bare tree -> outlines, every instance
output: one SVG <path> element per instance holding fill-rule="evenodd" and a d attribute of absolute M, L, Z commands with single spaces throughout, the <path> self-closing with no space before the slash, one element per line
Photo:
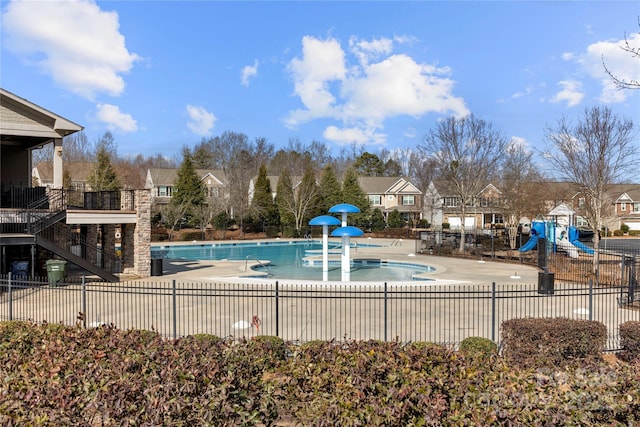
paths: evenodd
<path fill-rule="evenodd" d="M 296 230 L 299 235 L 311 212 L 315 205 L 319 193 L 314 172 L 312 168 L 307 168 L 299 185 L 295 188 L 285 188 L 279 184 L 279 190 L 283 193 L 276 196 L 279 210 L 283 213 L 285 217 L 289 217 L 294 220 Z M 288 174 L 288 170 L 285 169 L 281 178 Z M 292 184 L 288 177 L 282 181 Z"/>
<path fill-rule="evenodd" d="M 637 79 L 629 78 L 619 77 L 612 72 L 608 69 L 605 63 L 604 56 L 602 58 L 603 65 L 605 72 L 609 75 L 611 79 L 619 89 L 640 89 L 640 83 Z M 640 60 L 640 46 L 632 46 L 625 32 L 624 43 L 620 48 L 625 52 L 629 53 L 631 57 Z M 639 16 L 638 21 L 640 27 L 640 18 Z"/>
<path fill-rule="evenodd" d="M 585 110 L 581 120 L 573 126 L 565 117 L 560 119 L 555 127 L 547 127 L 545 133 L 546 140 L 551 145 L 546 151 L 546 158 L 565 180 L 575 184 L 580 192 L 585 196 L 585 203 L 575 211 L 586 220 L 594 232 L 594 246 L 598 248 L 599 232 L 602 228 L 607 217 L 612 214 L 613 200 L 614 195 L 610 188 L 612 184 L 623 183 L 637 177 L 637 168 L 640 164 L 638 146 L 633 139 L 634 135 L 634 126 L 631 120 L 614 115 L 608 107 L 594 107 Z M 597 278 L 598 251 L 595 251 L 593 269 Z"/>
<path fill-rule="evenodd" d="M 538 183 L 542 180 L 542 175 L 537 169 L 532 159 L 534 153 L 524 145 L 513 140 L 507 146 L 501 173 L 501 187 L 506 224 L 508 228 L 512 248 L 515 248 L 518 222 L 524 216 L 532 219 L 539 213 L 543 213 L 545 199 L 539 195 Z"/>
<path fill-rule="evenodd" d="M 419 147 L 427 157 L 434 159 L 438 169 L 442 172 L 442 178 L 451 183 L 459 203 L 460 223 L 460 252 L 464 252 L 465 244 L 465 219 L 468 207 L 472 206 L 480 192 L 494 176 L 499 169 L 500 162 L 504 155 L 507 144 L 506 138 L 489 123 L 477 118 L 473 114 L 460 118 L 451 117 L 441 122 L 424 137 L 424 142 Z"/>

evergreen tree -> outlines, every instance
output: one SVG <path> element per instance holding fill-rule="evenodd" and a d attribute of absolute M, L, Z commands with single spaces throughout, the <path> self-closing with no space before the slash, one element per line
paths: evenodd
<path fill-rule="evenodd" d="M 336 175 L 334 167 L 330 164 L 324 167 L 320 176 L 318 200 L 317 206 L 320 214 L 327 214 L 330 207 L 343 202 L 342 197 L 342 187 Z"/>
<path fill-rule="evenodd" d="M 371 231 L 380 231 L 386 227 L 386 223 L 383 212 L 379 208 L 375 208 L 372 212 L 370 218 L 370 223 L 369 228 L 370 226 Z"/>
<path fill-rule="evenodd" d="M 405 222 L 402 217 L 401 213 L 396 209 L 393 210 L 393 211 L 389 213 L 387 222 L 388 222 L 389 227 L 394 228 L 400 228 L 405 226 Z"/>
<path fill-rule="evenodd" d="M 189 221 L 194 214 L 194 207 L 202 205 L 206 203 L 205 190 L 204 185 L 197 175 L 192 161 L 191 154 L 188 148 L 184 148 L 183 153 L 183 160 L 179 167 L 170 204 L 176 207 L 182 207 L 181 211 L 185 212 L 185 215 Z"/>
<path fill-rule="evenodd" d="M 96 155 L 96 162 L 95 166 L 91 172 L 88 181 L 93 191 L 115 191 L 120 189 L 121 185 L 111 161 L 111 157 L 105 145 L 100 145 Z"/>
<path fill-rule="evenodd" d="M 292 180 L 291 180 L 289 167 L 283 168 L 279 177 L 276 194 L 275 202 L 279 212 L 281 224 L 288 226 L 295 226 L 295 217 L 289 207 L 294 205 L 294 196 Z"/>
<path fill-rule="evenodd" d="M 342 188 L 342 203 L 348 203 L 360 208 L 361 212 L 360 214 L 352 215 L 350 218 L 351 225 L 362 226 L 367 226 L 367 218 L 370 217 L 369 212 L 370 204 L 367 195 L 361 188 L 358 182 L 358 176 L 356 172 L 353 168 L 348 168 L 345 172 Z"/>
<path fill-rule="evenodd" d="M 265 163 L 261 164 L 255 184 L 253 198 L 251 202 L 252 209 L 265 226 L 279 225 L 279 217 L 277 208 L 273 198 L 273 194 L 270 182 L 267 176 L 267 169 Z"/>

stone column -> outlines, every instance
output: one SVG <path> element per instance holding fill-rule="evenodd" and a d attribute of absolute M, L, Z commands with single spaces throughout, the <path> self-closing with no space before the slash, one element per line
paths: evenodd
<path fill-rule="evenodd" d="M 122 272 L 128 274 L 134 274 L 135 272 L 134 266 L 135 262 L 134 249 L 135 251 L 134 242 L 134 238 L 135 224 L 123 224 L 121 232 L 122 268 Z"/>
<path fill-rule="evenodd" d="M 137 220 L 133 235 L 134 253 L 134 266 L 135 274 L 145 277 L 150 276 L 151 271 L 151 196 L 149 189 L 135 190 L 134 200 Z"/>
<path fill-rule="evenodd" d="M 115 254 L 115 224 L 105 224 L 101 227 L 103 227 L 103 268 L 106 270 L 111 272 L 114 266 Z"/>
<path fill-rule="evenodd" d="M 97 238 L 98 240 L 97 226 L 94 224 L 90 224 L 87 226 L 86 245 L 86 260 L 90 262 L 95 265 L 97 264 L 97 248 L 98 250 L 97 242 L 98 244 Z"/>

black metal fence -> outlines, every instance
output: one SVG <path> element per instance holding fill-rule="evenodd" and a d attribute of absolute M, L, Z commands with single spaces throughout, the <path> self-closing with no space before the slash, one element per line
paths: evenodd
<path fill-rule="evenodd" d="M 238 281 L 234 283 L 169 281 L 165 282 L 137 281 L 116 283 L 90 282 L 50 284 L 46 281 L 0 275 L 0 320 L 28 320 L 91 327 L 103 324 L 112 324 L 121 329 L 148 329 L 170 338 L 196 334 L 247 337 L 261 334 L 279 336 L 286 340 L 300 342 L 335 339 L 425 341 L 457 346 L 464 338 L 472 336 L 486 337 L 500 344 L 500 324 L 507 319 L 531 317 L 561 317 L 601 321 L 608 329 L 607 351 L 620 349 L 618 325 L 630 320 L 640 320 L 640 306 L 628 303 L 628 286 L 602 286 L 555 283 L 553 289 L 541 291 L 540 284 L 431 284 L 423 282 L 369 284 L 365 283 L 285 283 L 277 281 Z"/>

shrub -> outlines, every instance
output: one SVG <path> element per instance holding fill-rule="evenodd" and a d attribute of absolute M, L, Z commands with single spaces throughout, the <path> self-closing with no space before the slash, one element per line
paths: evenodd
<path fill-rule="evenodd" d="M 629 226 L 626 224 L 622 224 L 620 228 L 621 231 L 626 234 L 627 233 L 629 232 Z"/>
<path fill-rule="evenodd" d="M 450 223 L 442 223 L 442 228 L 443 230 L 447 230 L 450 229 Z"/>
<path fill-rule="evenodd" d="M 621 357 L 623 359 L 631 362 L 640 361 L 640 321 L 628 321 L 620 325 L 619 329 L 620 333 L 622 350 Z"/>
<path fill-rule="evenodd" d="M 629 233 L 628 231 L 629 236 L 640 236 L 640 230 L 629 230 Z"/>
<path fill-rule="evenodd" d="M 607 329 L 605 325 L 596 321 L 579 320 L 563 318 L 527 318 L 525 319 L 513 319 L 503 322 L 501 326 L 502 332 L 503 355 L 510 364 L 523 368 L 562 368 L 567 366 L 578 365 L 602 360 L 602 353 L 607 339 Z"/>
<path fill-rule="evenodd" d="M 489 339 L 480 337 L 466 337 L 460 344 L 460 351 L 470 356 L 474 357 L 478 356 L 487 357 L 497 355 L 498 351 L 498 348 L 496 343 Z"/>
<path fill-rule="evenodd" d="M 624 232 L 622 230 L 618 229 L 619 230 L 614 230 L 613 233 L 614 236 L 623 236 L 624 234 Z"/>

